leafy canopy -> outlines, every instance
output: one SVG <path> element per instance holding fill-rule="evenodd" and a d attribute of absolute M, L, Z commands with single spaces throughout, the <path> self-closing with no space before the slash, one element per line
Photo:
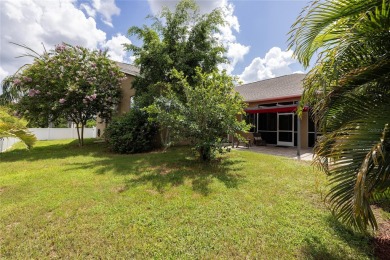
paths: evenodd
<path fill-rule="evenodd" d="M 307 67 L 314 54 L 319 52 L 319 57 L 315 65 L 308 74 L 304 83 L 304 92 L 301 104 L 311 104 L 319 129 L 323 134 L 316 144 L 315 151 L 317 164 L 331 176 L 332 187 L 328 196 L 328 201 L 336 217 L 345 223 L 360 230 L 366 230 L 368 226 L 378 228 L 370 204 L 377 198 L 389 193 L 390 185 L 390 43 L 390 2 L 386 0 L 332 0 L 330 1 L 314 1 L 304 9 L 293 26 L 290 35 L 290 48 L 295 48 L 295 56 Z M 333 162 L 328 165 L 329 158 Z"/>
<path fill-rule="evenodd" d="M 160 128 L 160 139 L 166 147 L 170 145 L 170 140 L 177 141 L 183 137 L 194 144 L 204 160 L 209 160 L 224 136 L 228 133 L 233 133 L 234 128 L 241 129 L 243 124 L 236 122 L 236 115 L 242 112 L 242 102 L 237 95 L 233 93 L 233 79 L 224 74 L 217 73 L 218 65 L 228 62 L 224 55 L 225 49 L 215 36 L 219 33 L 219 27 L 225 23 L 222 12 L 219 8 L 201 15 L 194 0 L 182 0 L 177 5 L 174 12 L 165 7 L 159 15 L 150 17 L 153 21 L 152 26 L 131 27 L 128 32 L 129 36 L 136 36 L 143 41 L 141 48 L 131 43 L 124 46 L 135 55 L 135 63 L 140 69 L 140 76 L 136 78 L 133 86 L 136 90 L 136 106 L 150 113 L 150 119 L 155 121 Z"/>
<path fill-rule="evenodd" d="M 78 131 L 80 145 L 83 145 L 83 130 L 86 123 L 97 115 L 104 120 L 110 120 L 115 105 L 119 103 L 120 97 L 119 86 L 124 75 L 113 61 L 109 60 L 105 52 L 60 43 L 54 50 L 35 56 L 34 62 L 21 70 L 9 79 L 5 91 L 5 97 L 11 97 L 16 104 L 15 109 L 28 120 L 37 122 L 45 127 L 49 122 L 61 118 L 73 121 L 77 126 L 81 126 L 81 135 Z"/>
<path fill-rule="evenodd" d="M 224 55 L 225 50 L 221 44 L 219 44 L 214 36 L 219 30 L 219 26 L 225 24 L 221 11 L 216 9 L 210 13 L 204 14 L 199 14 L 197 4 L 192 0 L 184 0 L 178 3 L 178 4 L 173 12 L 166 8 L 157 16 L 150 17 L 154 22 L 150 27 L 145 25 L 142 27 L 131 27 L 128 31 L 129 36 L 136 36 L 144 42 L 141 47 L 131 44 L 125 45 L 128 51 L 132 51 L 135 57 L 135 64 L 139 66 L 141 76 L 136 79 L 134 86 L 137 92 L 137 104 L 141 107 L 148 106 L 153 102 L 153 98 L 160 95 L 162 85 L 158 84 L 160 82 L 171 82 L 173 79 L 169 75 L 173 69 L 183 72 L 188 78 L 189 83 L 192 84 L 192 80 L 196 73 L 195 68 L 200 67 L 204 72 L 209 73 L 216 69 L 218 64 L 223 63 L 227 61 Z M 174 90 L 180 95 L 183 95 L 183 89 Z"/>
<path fill-rule="evenodd" d="M 184 73 L 173 69 L 171 76 L 175 83 L 166 85 L 167 90 L 164 96 L 160 96 L 147 110 L 162 127 L 162 134 L 168 134 L 168 140 L 179 141 L 189 141 L 199 153 L 201 159 L 205 161 L 212 159 L 216 152 L 222 152 L 222 142 L 228 135 L 237 136 L 239 131 L 247 131 L 249 127 L 244 120 L 239 121 L 238 116 L 243 114 L 245 104 L 239 94 L 234 91 L 234 79 L 226 74 L 226 72 L 221 73 L 216 70 L 209 73 L 204 72 L 199 68 L 195 69 L 196 74 L 191 81 L 194 84 L 190 85 L 188 78 L 184 76 Z M 177 92 L 173 91 L 179 87 L 183 89 L 185 100 L 181 99 Z"/>

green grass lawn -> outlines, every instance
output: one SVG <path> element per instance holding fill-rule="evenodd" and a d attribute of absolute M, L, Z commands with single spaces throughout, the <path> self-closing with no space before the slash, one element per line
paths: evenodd
<path fill-rule="evenodd" d="M 45 258 L 143 258 L 174 259 L 201 258 L 248 259 L 372 259 L 372 250 L 369 245 L 369 238 L 357 235 L 336 223 L 322 203 L 322 194 L 325 184 L 325 177 L 308 164 L 284 158 L 243 151 L 235 151 L 225 155 L 217 162 L 203 165 L 194 159 L 186 148 L 176 148 L 164 153 L 159 152 L 133 155 L 117 155 L 109 153 L 102 144 L 88 142 L 84 148 L 77 148 L 77 142 L 63 141 L 40 141 L 32 151 L 25 151 L 20 144 L 13 150 L 0 155 L 0 258 L 8 259 Z"/>

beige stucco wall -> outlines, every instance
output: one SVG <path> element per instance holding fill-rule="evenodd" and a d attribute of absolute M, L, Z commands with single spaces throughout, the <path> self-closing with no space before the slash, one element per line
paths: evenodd
<path fill-rule="evenodd" d="M 121 100 L 118 106 L 118 111 L 117 111 L 119 114 L 123 114 L 129 112 L 130 110 L 130 98 L 135 95 L 135 89 L 131 87 L 135 78 L 135 77 L 131 75 L 127 75 L 126 79 L 122 82 L 121 87 Z"/>
<path fill-rule="evenodd" d="M 116 112 L 120 115 L 126 113 L 130 111 L 130 98 L 135 95 L 135 89 L 132 88 L 132 85 L 135 78 L 133 75 L 130 75 L 126 74 L 126 79 L 122 81 L 120 88 L 121 92 L 121 100 L 119 104 Z M 107 125 L 104 121 L 103 123 L 102 121 L 98 116 L 96 126 L 98 135 L 100 134 L 99 138 L 100 136 L 101 138 Z"/>
<path fill-rule="evenodd" d="M 301 136 L 300 134 L 301 140 L 301 147 L 304 148 L 308 148 L 308 113 L 307 111 L 302 113 L 302 116 L 300 120 L 301 126 Z"/>

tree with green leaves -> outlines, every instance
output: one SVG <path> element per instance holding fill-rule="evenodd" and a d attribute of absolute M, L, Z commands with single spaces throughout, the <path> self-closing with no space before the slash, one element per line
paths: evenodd
<path fill-rule="evenodd" d="M 8 108 L 0 106 L 0 138 L 7 138 L 11 137 L 20 139 L 27 147 L 29 149 L 34 145 L 37 139 L 36 139 L 35 135 L 30 132 L 26 127 L 27 123 L 25 120 L 17 118 L 18 117 L 13 116 Z"/>
<path fill-rule="evenodd" d="M 140 69 L 140 75 L 133 84 L 137 92 L 137 105 L 141 107 L 148 106 L 153 102 L 153 98 L 160 95 L 163 87 L 160 83 L 166 83 L 172 80 L 169 75 L 173 68 L 182 72 L 188 77 L 190 85 L 193 77 L 196 73 L 194 68 L 199 67 L 206 73 L 210 72 L 216 69 L 218 65 L 228 61 L 224 56 L 225 48 L 217 42 L 214 36 L 215 33 L 219 32 L 219 26 L 225 24 L 221 11 L 216 9 L 210 13 L 204 14 L 200 14 L 196 3 L 192 0 L 183 0 L 178 4 L 172 13 L 166 6 L 158 16 L 151 17 L 154 22 L 151 26 L 135 27 L 131 27 L 128 31 L 129 36 L 136 36 L 143 41 L 143 45 L 139 47 L 133 44 L 129 44 L 125 45 L 127 49 L 133 53 L 135 57 L 135 63 Z M 175 92 L 183 94 L 183 89 L 176 89 Z"/>
<path fill-rule="evenodd" d="M 315 146 L 316 161 L 323 170 L 330 175 L 331 187 L 328 197 L 328 201 L 335 216 L 344 223 L 360 230 L 365 230 L 370 226 L 375 229 L 377 224 L 370 205 L 373 201 L 390 192 L 390 23 L 390 0 L 332 0 L 328 1 L 314 1 L 304 9 L 293 26 L 290 35 L 290 48 L 295 48 L 294 54 L 304 66 L 308 67 L 310 61 L 315 54 L 319 53 L 318 60 L 308 74 L 304 82 L 304 92 L 301 104 L 311 104 L 319 129 L 323 134 Z"/>
<path fill-rule="evenodd" d="M 222 142 L 229 135 L 239 138 L 239 131 L 248 131 L 249 127 L 244 120 L 241 121 L 237 118 L 244 113 L 245 104 L 239 94 L 234 91 L 234 79 L 225 72 L 220 72 L 216 70 L 209 73 L 204 72 L 199 68 L 195 68 L 195 74 L 190 81 L 183 73 L 173 70 L 170 76 L 174 83 L 165 86 L 167 90 L 165 95 L 158 97 L 153 104 L 146 109 L 149 113 L 162 127 L 161 133 L 165 134 L 169 133 L 171 140 L 184 141 L 190 141 L 193 146 L 200 156 L 201 160 L 206 161 L 210 161 L 216 153 L 223 151 Z M 183 89 L 184 99 L 174 90 L 178 88 Z"/>
<path fill-rule="evenodd" d="M 60 118 L 64 118 L 75 123 L 77 127 L 79 145 L 83 146 L 83 134 L 84 128 L 88 121 L 98 115 L 102 120 L 109 120 L 112 115 L 114 108 L 120 101 L 120 85 L 124 75 L 115 63 L 108 58 L 106 52 L 88 49 L 83 47 L 61 44 L 56 46 L 54 50 L 46 51 L 41 55 L 33 52 L 34 62 L 20 69 L 17 73 L 6 80 L 4 91 L 1 99 L 14 103 L 14 107 L 18 113 L 29 121 L 33 121 L 39 125 L 46 125 Z"/>

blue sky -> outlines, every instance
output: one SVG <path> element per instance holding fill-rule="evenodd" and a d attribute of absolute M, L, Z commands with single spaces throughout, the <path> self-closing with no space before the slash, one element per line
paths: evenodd
<path fill-rule="evenodd" d="M 91 48 L 108 48 L 112 59 L 129 63 L 133 58 L 130 53 L 124 52 L 120 44 L 129 42 L 140 44 L 137 39 L 126 37 L 128 28 L 132 26 L 141 26 L 151 22 L 145 17 L 150 14 L 157 14 L 163 5 L 173 6 L 179 1 L 147 0 L 0 0 L 0 81 L 7 75 L 12 75 L 22 65 L 32 61 L 28 58 L 15 58 L 26 51 L 8 42 L 13 42 L 26 45 L 42 53 L 42 43 L 48 48 L 52 48 L 56 44 L 63 42 L 82 45 Z M 207 12 L 215 8 L 223 8 L 228 25 L 221 29 L 221 34 L 217 36 L 226 47 L 231 64 L 223 67 L 233 75 L 238 75 L 245 83 L 297 72 L 304 71 L 301 65 L 291 57 L 291 51 L 287 51 L 287 33 L 301 10 L 309 3 L 305 0 L 242 0 L 238 1 L 230 0 L 198 0 L 201 12 Z"/>

